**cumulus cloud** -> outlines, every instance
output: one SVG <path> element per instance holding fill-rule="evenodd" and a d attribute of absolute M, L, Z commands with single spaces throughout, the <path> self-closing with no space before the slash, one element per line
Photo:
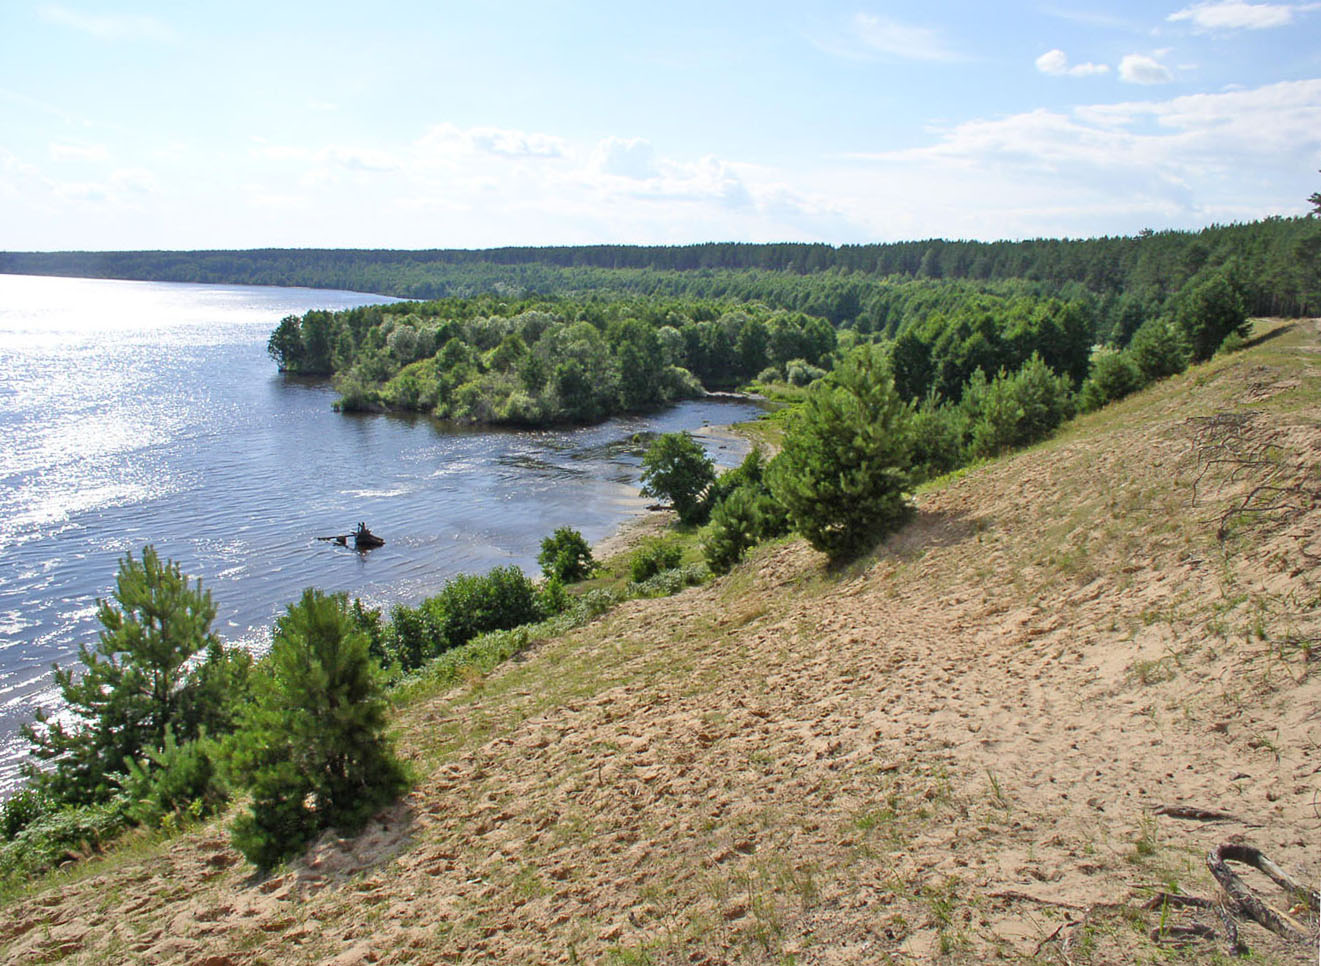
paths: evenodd
<path fill-rule="evenodd" d="M 71 28 L 107 40 L 148 40 L 166 42 L 176 40 L 175 30 L 153 16 L 132 14 L 88 14 L 55 4 L 46 4 L 38 7 L 38 15 L 46 22 Z"/>
<path fill-rule="evenodd" d="M 1294 13 L 1318 9 L 1319 5 L 1315 3 L 1300 5 L 1261 3 L 1250 3 L 1243 0 L 1213 0 L 1194 4 L 1169 15 L 1166 19 L 1171 22 L 1189 22 L 1197 33 L 1219 30 L 1264 29 L 1286 26 L 1293 23 Z"/>
<path fill-rule="evenodd" d="M 916 198 L 926 186 L 951 208 L 939 233 L 995 237 L 1045 233 L 1053 226 L 1061 233 L 1079 232 L 1079 225 L 1112 225 L 1112 230 L 1131 231 L 1151 222 L 1189 227 L 1209 221 L 1260 217 L 1264 209 L 1286 213 L 1297 209 L 1302 187 L 1291 187 L 1321 149 L 1321 80 L 1278 83 L 1251 90 L 1089 106 L 1068 111 L 1039 110 L 997 119 L 972 121 L 952 127 L 935 144 L 919 149 L 858 156 L 876 162 L 873 203 L 917 210 Z M 1242 181 L 1243 170 L 1259 172 L 1250 185 Z"/>
<path fill-rule="evenodd" d="M 556 159 L 564 156 L 566 144 L 562 138 L 541 133 L 491 127 L 476 127 L 464 130 L 448 122 L 430 128 L 419 143 L 442 154 L 473 153 L 492 155 L 512 159 Z"/>
<path fill-rule="evenodd" d="M 651 142 L 643 138 L 621 138 L 612 136 L 601 140 L 596 147 L 593 163 L 597 170 L 607 174 L 640 180 L 652 177 L 658 173 L 655 150 Z"/>
<path fill-rule="evenodd" d="M 1173 74 L 1168 68 L 1152 58 L 1141 54 L 1128 54 L 1123 57 L 1119 66 L 1119 77 L 1123 82 L 1146 85 L 1153 85 L 1173 82 Z"/>
<path fill-rule="evenodd" d="M 1085 63 L 1070 66 L 1066 53 L 1059 49 L 1054 49 L 1039 56 L 1035 62 L 1037 69 L 1043 73 L 1054 76 L 1067 76 L 1080 77 L 1106 73 L 1110 70 L 1107 64 Z"/>
<path fill-rule="evenodd" d="M 902 23 L 888 18 L 860 13 L 855 16 L 853 23 L 855 34 L 863 46 L 869 50 L 891 57 L 910 60 L 931 61 L 953 61 L 961 59 L 960 55 L 949 47 L 939 31 L 932 28 Z"/>

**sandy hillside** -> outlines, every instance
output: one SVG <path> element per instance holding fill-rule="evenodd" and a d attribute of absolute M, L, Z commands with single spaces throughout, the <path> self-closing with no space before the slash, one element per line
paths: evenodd
<path fill-rule="evenodd" d="M 1224 955 L 1225 929 L 1212 908 L 1142 908 L 1158 892 L 1219 896 L 1204 855 L 1223 843 L 1251 843 L 1315 890 L 1321 875 L 1321 334 L 1313 320 L 1076 423 L 1058 439 L 920 494 L 917 519 L 866 559 L 835 573 L 799 541 L 763 548 L 729 577 L 670 599 L 632 602 L 568 638 L 540 643 L 496 672 L 402 709 L 398 737 L 422 777 L 414 793 L 357 839 L 321 841 L 304 860 L 265 880 L 253 878 L 218 824 L 160 845 L 145 844 L 56 878 L 0 911 L 4 961 L 203 963 L 567 963 L 1208 962 Z M 1316 962 L 1316 914 L 1254 872 L 1243 880 L 1313 936 L 1311 949 L 1241 920 L 1238 937 L 1264 962 Z"/>

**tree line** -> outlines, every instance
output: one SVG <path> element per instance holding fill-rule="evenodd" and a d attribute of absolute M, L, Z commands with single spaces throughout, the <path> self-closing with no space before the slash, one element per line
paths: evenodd
<path fill-rule="evenodd" d="M 537 298 L 506 301 L 485 297 L 363 307 L 336 312 L 315 311 L 283 319 L 268 341 L 270 355 L 285 372 L 335 375 L 342 410 L 382 408 L 423 412 L 455 422 L 531 426 L 562 422 L 593 422 L 621 412 L 636 412 L 747 382 L 771 368 L 776 374 L 796 365 L 818 371 L 836 349 L 837 333 L 825 320 L 752 303 L 625 297 L 610 299 Z"/>
<path fill-rule="evenodd" d="M 169 281 L 288 285 L 346 289 L 414 299 L 498 295 L 503 297 L 612 291 L 648 295 L 757 299 L 774 307 L 806 311 L 839 324 L 860 322 L 865 303 L 888 285 L 907 279 L 960 280 L 983 284 L 1020 280 L 1045 287 L 1043 292 L 1071 300 L 1070 285 L 1099 299 L 1127 294 L 1148 304 L 1167 299 L 1199 274 L 1225 269 L 1240 276 L 1250 314 L 1314 315 L 1321 305 L 1321 223 L 1315 217 L 1273 218 L 1253 222 L 1210 226 L 1199 231 L 1145 231 L 1135 236 L 986 242 L 938 239 L 862 245 L 714 243 L 674 246 L 611 245 L 448 250 L 263 249 L 220 251 L 0 253 L 0 272 Z"/>

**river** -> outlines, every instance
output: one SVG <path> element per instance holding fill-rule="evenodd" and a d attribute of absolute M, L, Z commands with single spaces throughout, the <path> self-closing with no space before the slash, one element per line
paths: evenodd
<path fill-rule="evenodd" d="M 0 275 L 0 555 L 0 791 L 13 788 L 26 747 L 17 730 L 38 707 L 59 708 L 50 665 L 75 662 L 79 645 L 97 640 L 96 600 L 111 594 L 119 558 L 150 544 L 211 590 L 219 610 L 215 628 L 226 640 L 262 650 L 274 618 L 308 586 L 347 591 L 375 606 L 416 602 L 454 575 L 513 563 L 532 573 L 540 540 L 558 526 L 571 525 L 595 542 L 640 510 L 638 433 L 689 430 L 750 418 L 757 408 L 744 402 L 689 401 L 654 415 L 616 419 L 594 427 L 522 432 L 449 431 L 426 419 L 336 414 L 328 382 L 281 376 L 264 350 L 270 330 L 286 314 L 390 301 L 377 295 L 312 289 L 203 285 Z M 363 554 L 316 540 L 316 536 L 348 532 L 360 519 L 388 540 L 385 547 Z M 744 446 L 713 435 L 704 437 L 713 456 L 726 466 L 742 457 Z"/>

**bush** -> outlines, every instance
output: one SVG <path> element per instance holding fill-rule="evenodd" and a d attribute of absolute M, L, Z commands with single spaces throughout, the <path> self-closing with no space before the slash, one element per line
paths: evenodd
<path fill-rule="evenodd" d="M 759 543 L 761 527 L 755 504 L 755 496 L 751 488 L 740 488 L 731 493 L 712 510 L 710 523 L 703 536 L 702 549 L 705 560 L 713 573 L 722 574 L 727 572 L 742 559 L 747 550 Z"/>
<path fill-rule="evenodd" d="M 630 555 L 630 577 L 633 582 L 641 582 L 663 571 L 678 567 L 682 557 L 682 548 L 677 542 L 660 538 L 652 538 L 645 541 Z"/>
<path fill-rule="evenodd" d="M 389 622 L 383 640 L 382 649 L 387 659 L 398 664 L 403 671 L 413 670 L 444 650 L 442 633 L 428 610 L 400 605 L 396 605 L 391 609 Z"/>
<path fill-rule="evenodd" d="M 826 370 L 812 365 L 803 359 L 792 359 L 785 364 L 786 380 L 791 386 L 802 387 L 807 386 L 826 375 Z"/>
<path fill-rule="evenodd" d="M 514 627 L 539 620 L 541 616 L 537 601 L 537 588 L 519 568 L 512 566 L 498 567 L 481 576 L 460 574 L 446 583 L 441 592 L 423 602 L 421 609 L 427 612 L 438 630 L 439 639 L 437 652 L 459 646 L 481 633 Z"/>
<path fill-rule="evenodd" d="M 1187 369 L 1191 355 L 1191 349 L 1180 329 L 1167 318 L 1157 318 L 1143 323 L 1134 334 L 1129 346 L 1128 353 L 1140 371 L 1144 385 L 1182 372 Z"/>
<path fill-rule="evenodd" d="M 1079 409 L 1090 412 L 1123 398 L 1140 388 L 1144 383 L 1142 373 L 1129 351 L 1117 351 L 1104 347 L 1093 354 L 1092 369 L 1079 394 Z"/>
<path fill-rule="evenodd" d="M 556 529 L 552 535 L 543 539 L 537 560 L 545 577 L 565 583 L 577 582 L 588 577 L 595 565 L 590 546 L 579 531 L 566 526 Z"/>
<path fill-rule="evenodd" d="M 781 453 L 771 466 L 771 487 L 776 499 L 783 505 L 794 528 L 816 548 L 837 559 L 862 551 L 905 519 L 909 511 L 905 496 L 910 484 L 910 408 L 900 399 L 881 350 L 866 344 L 853 350 L 833 373 L 811 387 L 800 410 L 792 417 Z"/>
<path fill-rule="evenodd" d="M 1003 370 L 989 383 L 980 369 L 976 371 L 966 387 L 962 404 L 967 412 L 971 427 L 970 455 L 974 458 L 989 457 L 1043 439 L 1073 413 L 1074 406 L 1068 376 L 1056 375 L 1035 353 L 1016 373 L 1008 374 Z"/>
<path fill-rule="evenodd" d="M 1234 332 L 1243 337 L 1247 336 L 1247 319 L 1242 297 L 1237 288 L 1222 270 L 1207 277 L 1191 279 L 1175 298 L 1175 322 L 1190 345 L 1194 361 L 1204 361 L 1211 358 L 1227 336 Z"/>
<path fill-rule="evenodd" d="M 395 797 L 406 785 L 405 770 L 395 758 L 385 738 L 385 704 L 376 667 L 369 654 L 367 636 L 356 628 L 345 597 L 309 589 L 277 622 L 272 647 L 255 680 L 256 700 L 248 712 L 242 737 L 235 743 L 234 768 L 252 787 L 251 810 L 240 816 L 232 828 L 234 844 L 253 863 L 264 869 L 299 850 L 321 829 L 336 827 L 354 831 L 376 809 Z"/>
<path fill-rule="evenodd" d="M 708 565 L 713 573 L 725 573 L 740 560 L 749 548 L 765 540 L 780 536 L 789 531 L 789 521 L 784 509 L 773 496 L 766 478 L 768 464 L 759 448 L 754 448 L 739 467 L 722 475 L 711 490 L 711 522 L 703 535 L 702 550 Z"/>
<path fill-rule="evenodd" d="M 49 869 L 70 858 L 76 858 L 99 849 L 117 836 L 130 824 L 127 813 L 128 801 L 123 798 L 113 798 L 108 801 L 89 805 L 66 806 L 43 814 L 20 831 L 0 849 L 0 873 L 29 875 Z"/>
<path fill-rule="evenodd" d="M 665 434 L 656 439 L 643 457 L 642 495 L 670 500 L 681 522 L 688 524 L 700 524 L 705 519 L 706 507 L 702 499 L 708 487 L 715 481 L 714 464 L 703 448 L 687 432 Z"/>
<path fill-rule="evenodd" d="M 13 839 L 24 829 L 55 809 L 56 805 L 49 797 L 37 788 L 28 786 L 21 789 L 0 805 L 0 840 L 9 841 Z"/>
<path fill-rule="evenodd" d="M 127 777 L 124 782 L 124 795 L 129 803 L 128 814 L 134 822 L 155 826 L 174 814 L 196 819 L 213 813 L 229 800 L 229 787 L 220 777 L 218 763 L 220 748 L 216 741 L 204 737 L 179 745 L 170 734 L 163 749 L 149 752 L 144 760 L 130 762 Z"/>
<path fill-rule="evenodd" d="M 933 390 L 912 414 L 910 432 L 912 444 L 911 471 L 914 483 L 926 482 L 950 472 L 962 465 L 969 429 L 966 411 L 961 406 L 944 403 Z"/>
<path fill-rule="evenodd" d="M 689 586 L 699 585 L 709 578 L 710 572 L 701 565 L 696 564 L 672 568 L 662 571 L 643 581 L 632 585 L 631 590 L 639 597 L 651 598 L 669 596 L 677 593 Z"/>

